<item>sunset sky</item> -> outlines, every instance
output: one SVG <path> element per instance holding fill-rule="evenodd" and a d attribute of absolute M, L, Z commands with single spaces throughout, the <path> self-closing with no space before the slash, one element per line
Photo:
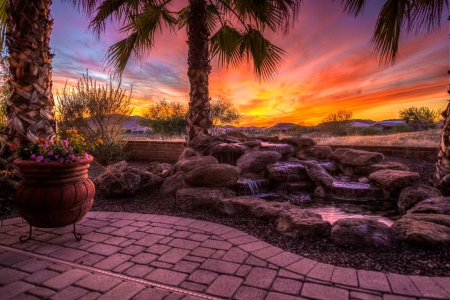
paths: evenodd
<path fill-rule="evenodd" d="M 358 18 L 344 15 L 339 1 L 323 1 L 305 0 L 297 23 L 287 36 L 272 34 L 268 36 L 271 42 L 285 50 L 287 54 L 274 79 L 268 82 L 259 83 L 253 74 L 252 67 L 244 65 L 237 69 L 219 67 L 216 60 L 212 61 L 212 72 L 210 76 L 210 98 L 228 100 L 240 111 L 244 118 L 240 125 L 270 126 L 282 122 L 317 124 L 328 114 L 340 109 L 352 110 L 355 118 L 380 120 L 398 117 L 398 110 L 413 106 L 426 106 L 437 110 L 446 108 L 449 60 L 448 23 L 444 21 L 441 30 L 425 35 L 416 36 L 404 34 L 400 47 L 400 55 L 395 65 L 387 67 L 380 66 L 369 45 L 377 15 L 381 7 L 380 1 L 372 1 Z M 65 81 L 72 86 L 89 68 L 89 74 L 100 83 L 108 82 L 108 70 L 104 70 L 104 57 L 109 46 L 121 39 L 117 31 L 119 25 L 111 25 L 99 41 L 87 29 L 88 21 L 67 3 L 55 0 L 51 9 L 55 22 L 51 38 L 52 50 L 55 54 L 53 65 L 54 96 L 63 88 Z M 189 82 L 187 76 L 187 33 L 183 30 L 174 35 L 165 31 L 157 37 L 155 49 L 143 63 L 130 62 L 122 76 L 122 87 L 127 88 L 133 87 L 133 103 L 136 114 L 153 102 L 163 99 L 188 104 Z"/>

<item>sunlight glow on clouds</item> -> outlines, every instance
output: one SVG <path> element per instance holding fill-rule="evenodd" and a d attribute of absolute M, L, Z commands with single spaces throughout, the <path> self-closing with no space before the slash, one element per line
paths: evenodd
<path fill-rule="evenodd" d="M 299 20 L 292 31 L 286 36 L 268 34 L 271 41 L 285 50 L 287 55 L 276 76 L 271 81 L 259 83 L 253 74 L 253 69 L 245 64 L 236 69 L 221 68 L 213 59 L 210 80 L 210 98 L 231 101 L 245 117 L 241 125 L 269 126 L 281 122 L 303 122 L 315 124 L 328 114 L 340 109 L 352 110 L 355 118 L 379 120 L 398 117 L 398 110 L 411 106 L 427 106 L 433 109 L 445 108 L 447 96 L 448 40 L 445 22 L 442 29 L 429 35 L 407 36 L 401 41 L 399 58 L 394 66 L 380 66 L 369 45 L 380 4 L 371 3 L 360 17 L 354 18 L 343 14 L 339 1 L 316 1 L 306 0 L 303 6 Z M 55 23 L 51 39 L 51 46 L 56 55 L 53 61 L 54 94 L 61 90 L 67 80 L 69 85 L 75 85 L 78 79 L 89 69 L 89 74 L 100 83 L 109 82 L 108 71 L 103 69 L 103 61 L 108 47 L 122 38 L 116 30 L 119 26 L 111 25 L 99 41 L 93 34 L 87 31 L 88 21 L 68 4 L 55 1 L 52 6 L 52 13 Z M 157 37 L 156 47 L 142 63 L 130 62 L 123 75 L 122 88 L 133 89 L 133 102 L 136 114 L 153 102 L 163 99 L 188 104 L 189 82 L 187 76 L 187 34 L 183 30 L 174 35 L 165 31 Z"/>

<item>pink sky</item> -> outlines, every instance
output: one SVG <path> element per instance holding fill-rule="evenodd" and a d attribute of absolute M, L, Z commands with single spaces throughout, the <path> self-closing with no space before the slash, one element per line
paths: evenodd
<path fill-rule="evenodd" d="M 400 55 L 395 65 L 387 67 L 380 66 L 369 45 L 380 4 L 368 4 L 363 14 L 356 18 L 344 15 L 339 1 L 318 1 L 304 0 L 299 20 L 287 36 L 269 35 L 272 42 L 286 51 L 287 57 L 272 81 L 259 83 L 254 76 L 251 67 L 244 65 L 237 69 L 223 69 L 213 59 L 210 80 L 210 98 L 226 100 L 234 104 L 244 116 L 241 125 L 271 126 L 279 122 L 308 123 L 317 124 L 328 114 L 340 109 L 352 110 L 355 118 L 379 120 L 398 117 L 398 110 L 413 106 L 426 106 L 437 110 L 446 108 L 449 62 L 448 25 L 445 20 L 441 29 L 431 34 L 416 36 L 404 34 L 400 47 Z M 104 57 L 109 46 L 121 39 L 117 32 L 118 26 L 111 25 L 99 41 L 87 29 L 88 21 L 68 4 L 55 1 L 52 5 L 52 15 L 55 20 L 51 41 L 52 50 L 55 54 L 53 65 L 54 94 L 61 90 L 66 80 L 72 86 L 89 68 L 89 74 L 102 84 L 108 81 L 108 70 L 104 70 Z M 185 31 L 179 31 L 176 36 L 166 32 L 158 36 L 155 48 L 142 63 L 130 62 L 123 75 L 122 86 L 128 89 L 133 86 L 133 102 L 136 114 L 153 102 L 163 99 L 188 104 L 189 83 L 187 76 L 187 39 Z"/>

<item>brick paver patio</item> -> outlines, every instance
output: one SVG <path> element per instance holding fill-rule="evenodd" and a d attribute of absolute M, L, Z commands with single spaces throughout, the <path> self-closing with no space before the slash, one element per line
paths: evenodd
<path fill-rule="evenodd" d="M 450 277 L 432 277 L 410 276 L 344 268 L 317 262 L 277 248 L 233 228 L 209 222 L 168 216 L 128 213 L 90 212 L 83 221 L 77 224 L 77 231 L 83 234 L 82 241 L 76 241 L 71 232 L 72 226 L 54 229 L 33 228 L 33 239 L 21 244 L 18 237 L 28 233 L 28 225 L 20 218 L 0 220 L 0 299 L 144 299 L 148 300 L 231 299 L 269 300 L 312 299 L 450 299 Z"/>

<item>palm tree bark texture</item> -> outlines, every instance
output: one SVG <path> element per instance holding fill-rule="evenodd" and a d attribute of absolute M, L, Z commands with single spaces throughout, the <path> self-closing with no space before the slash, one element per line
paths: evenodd
<path fill-rule="evenodd" d="M 211 127 L 210 112 L 210 103 L 208 82 L 209 74 L 211 71 L 209 45 L 209 33 L 206 22 L 207 12 L 207 5 L 206 0 L 189 0 L 188 31 L 188 42 L 189 46 L 188 57 L 188 76 L 190 83 L 190 91 L 189 110 L 187 118 L 188 127 L 187 130 L 187 142 L 189 145 L 189 140 L 201 135 L 208 135 Z"/>
<path fill-rule="evenodd" d="M 442 114 L 444 118 L 444 124 L 443 129 L 441 135 L 441 140 L 439 146 L 439 151 L 436 166 L 435 179 L 436 177 L 436 185 L 441 191 L 446 196 L 450 195 L 450 101 Z M 450 84 L 449 86 L 448 92 L 450 95 Z"/>
<path fill-rule="evenodd" d="M 6 9 L 8 15 L 6 41 L 10 56 L 10 96 L 7 113 L 8 121 L 6 131 L 10 135 L 6 137 L 9 143 L 24 144 L 42 138 L 48 139 L 56 135 L 55 105 L 52 93 L 52 80 L 51 75 L 53 54 L 50 53 L 50 36 L 54 22 L 50 17 L 50 10 L 51 0 L 8 0 Z M 0 156 L 4 155 L 8 144 L 5 144 L 0 151 Z"/>

